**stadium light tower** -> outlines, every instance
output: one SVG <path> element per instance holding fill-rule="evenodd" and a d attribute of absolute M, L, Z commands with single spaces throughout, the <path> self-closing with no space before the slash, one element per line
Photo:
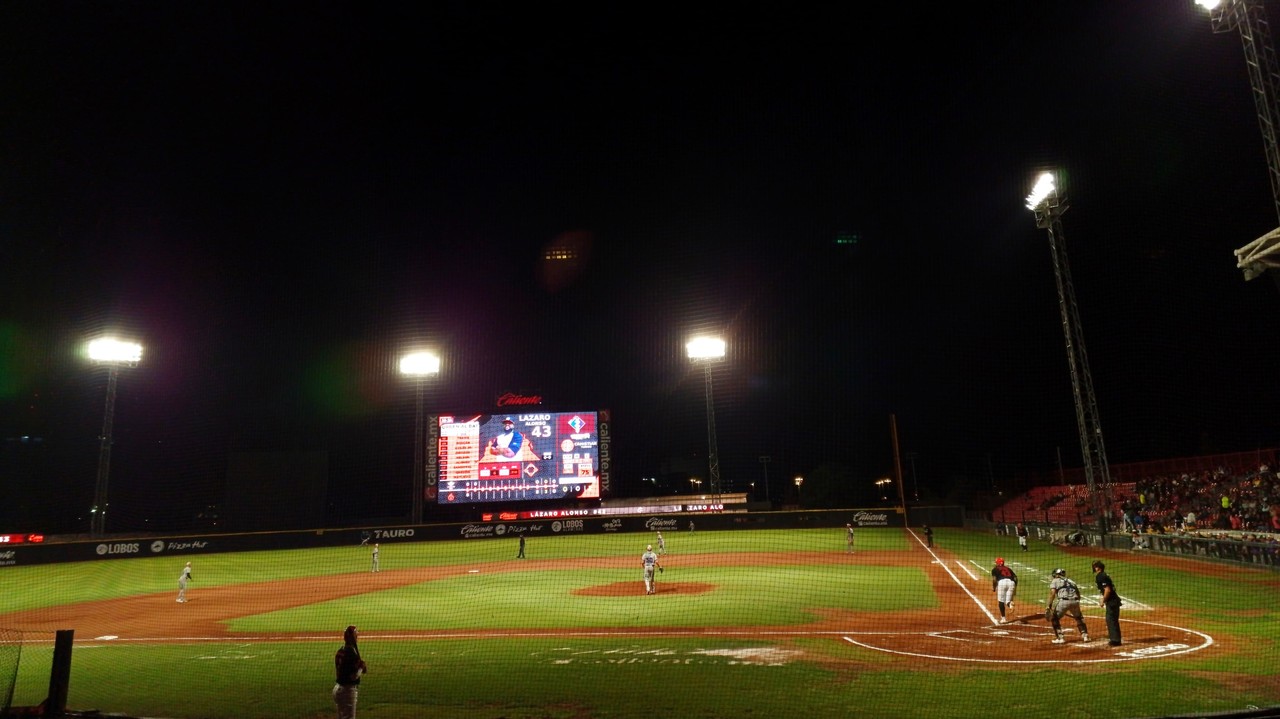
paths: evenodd
<path fill-rule="evenodd" d="M 692 361 L 701 363 L 704 367 L 708 446 L 708 492 L 711 496 L 710 503 L 717 506 L 721 501 L 721 474 L 716 439 L 713 392 L 712 364 L 724 359 L 726 348 L 725 342 L 719 337 L 694 337 L 686 345 L 688 356 Z"/>
<path fill-rule="evenodd" d="M 1037 228 L 1047 229 L 1058 295 L 1061 320 L 1065 338 L 1087 486 L 1101 532 L 1107 532 L 1106 510 L 1111 494 L 1109 470 L 1095 395 L 1062 232 L 1061 216 L 1069 208 L 1065 198 L 1057 192 L 1054 174 L 1045 171 L 1039 176 L 1033 189 L 1026 199 L 1026 206 L 1034 212 Z"/>
<path fill-rule="evenodd" d="M 888 491 L 886 487 L 893 482 L 889 477 L 883 477 L 876 480 L 874 484 L 877 486 L 880 492 L 882 501 L 887 501 L 888 499 L 887 495 Z"/>
<path fill-rule="evenodd" d="M 113 439 L 114 410 L 119 370 L 123 367 L 134 367 L 141 361 L 142 347 L 139 343 L 122 341 L 114 338 L 98 338 L 88 343 L 88 355 L 91 362 L 108 367 L 108 378 L 103 429 L 100 438 L 100 446 L 94 500 L 91 510 L 90 534 L 94 537 L 102 537 L 105 532 L 105 520 L 108 507 L 108 490 L 110 462 Z"/>
<path fill-rule="evenodd" d="M 412 524 L 421 524 L 423 512 L 424 472 L 424 409 L 423 405 L 424 393 L 424 384 L 427 377 L 437 375 L 440 369 L 440 358 L 433 353 L 424 351 L 410 353 L 402 357 L 399 364 L 400 373 L 416 379 L 416 409 L 414 445 L 413 493 L 411 519 Z"/>
<path fill-rule="evenodd" d="M 1280 221 L 1280 147 L 1277 143 L 1277 132 L 1280 121 L 1280 74 L 1263 0 L 1194 0 L 1209 13 L 1213 32 L 1219 33 L 1237 30 L 1242 42 L 1266 156 L 1273 195 L 1273 203 Z M 1253 279 L 1271 269 L 1280 269 L 1280 228 L 1276 228 L 1234 251 L 1238 267 L 1243 271 L 1245 280 Z M 1280 277 L 1275 277 L 1276 281 L 1280 287 Z"/>

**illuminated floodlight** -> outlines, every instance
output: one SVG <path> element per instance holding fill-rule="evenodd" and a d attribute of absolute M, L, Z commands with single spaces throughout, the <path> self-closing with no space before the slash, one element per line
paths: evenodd
<path fill-rule="evenodd" d="M 125 364 L 136 363 L 140 361 L 142 353 L 142 346 L 137 343 L 123 341 L 113 338 L 102 338 L 91 341 L 88 345 L 89 358 L 97 362 Z"/>
<path fill-rule="evenodd" d="M 1055 179 L 1052 173 L 1044 172 L 1039 177 L 1033 189 L 1026 199 L 1026 205 L 1028 209 L 1034 210 L 1042 204 L 1046 198 L 1056 190 Z"/>
<path fill-rule="evenodd" d="M 98 466 L 93 505 L 90 510 L 90 535 L 96 538 L 104 536 L 106 517 L 109 508 L 108 491 L 111 451 L 113 443 L 114 410 L 120 369 L 136 366 L 141 360 L 142 348 L 140 344 L 107 337 L 91 340 L 87 347 L 88 356 L 94 362 L 107 367 L 108 373 L 103 429 L 100 435 Z"/>
<path fill-rule="evenodd" d="M 718 359 L 724 357 L 726 345 L 722 339 L 713 337 L 696 337 L 687 343 L 686 347 L 689 358 L 694 360 L 703 359 Z"/>
<path fill-rule="evenodd" d="M 414 352 L 401 358 L 399 368 L 402 374 L 418 376 L 436 375 L 440 372 L 440 358 L 435 354 L 428 352 Z"/>
<path fill-rule="evenodd" d="M 419 525 L 422 521 L 425 468 L 424 461 L 425 444 L 423 436 L 424 420 L 424 385 L 427 377 L 437 375 L 440 370 L 441 359 L 434 352 L 418 351 L 403 355 L 399 363 L 399 369 L 402 375 L 414 377 L 416 381 L 413 482 L 413 492 L 411 510 L 411 522 Z"/>
<path fill-rule="evenodd" d="M 1195 4 L 1207 10 L 1211 11 L 1217 8 L 1221 4 L 1221 0 L 1195 0 Z"/>

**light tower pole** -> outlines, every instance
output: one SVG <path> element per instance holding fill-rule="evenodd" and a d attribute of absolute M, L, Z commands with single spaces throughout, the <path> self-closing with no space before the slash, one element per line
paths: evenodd
<path fill-rule="evenodd" d="M 1212 30 L 1216 33 L 1238 31 L 1243 47 L 1267 162 L 1277 218 L 1280 219 L 1280 147 L 1277 142 L 1277 132 L 1280 125 L 1280 73 L 1263 0 L 1194 0 L 1209 12 Z M 1247 280 L 1253 279 L 1270 269 L 1280 268 L 1280 227 L 1234 251 L 1238 265 Z"/>
<path fill-rule="evenodd" d="M 1107 532 L 1106 510 L 1111 494 L 1109 470 L 1095 395 L 1062 230 L 1061 217 L 1070 206 L 1057 191 L 1053 173 L 1046 172 L 1041 174 L 1026 201 L 1027 208 L 1034 211 L 1037 227 L 1047 230 L 1058 294 L 1061 321 L 1065 337 L 1087 487 L 1100 531 Z"/>
<path fill-rule="evenodd" d="M 764 470 L 764 485 L 766 502 L 770 502 L 769 484 L 767 468 L 771 460 L 771 456 L 763 455 L 758 458 Z"/>
<path fill-rule="evenodd" d="M 725 355 L 725 343 L 722 339 L 710 337 L 696 337 L 686 344 L 688 356 L 692 361 L 701 363 L 704 369 L 708 447 L 708 492 L 711 496 L 710 501 L 711 505 L 720 505 L 722 492 L 720 466 L 717 447 L 714 410 L 712 364 L 721 360 Z"/>
<path fill-rule="evenodd" d="M 121 367 L 135 367 L 141 359 L 142 349 L 140 344 L 122 341 L 112 338 L 102 338 L 91 341 L 88 346 L 88 354 L 91 361 L 108 367 L 108 375 L 103 428 L 100 437 L 100 446 L 93 504 L 91 510 L 90 534 L 97 539 L 105 534 L 105 519 L 108 507 L 108 490 L 110 463 L 113 440 L 114 411 L 119 371 Z"/>
<path fill-rule="evenodd" d="M 423 516 L 424 473 L 425 469 L 423 428 L 424 422 L 424 384 L 427 377 L 437 375 L 441 366 L 439 356 L 429 352 L 414 352 L 401 357 L 399 368 L 402 374 L 414 378 L 416 383 L 416 402 L 414 446 L 413 493 L 411 509 L 411 523 L 421 525 Z"/>

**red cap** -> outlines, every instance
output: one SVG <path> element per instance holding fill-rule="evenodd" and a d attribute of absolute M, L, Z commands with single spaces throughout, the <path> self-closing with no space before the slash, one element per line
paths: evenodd
<path fill-rule="evenodd" d="M 998 565 L 1003 565 L 1005 562 L 1003 558 L 997 558 L 994 562 Z"/>

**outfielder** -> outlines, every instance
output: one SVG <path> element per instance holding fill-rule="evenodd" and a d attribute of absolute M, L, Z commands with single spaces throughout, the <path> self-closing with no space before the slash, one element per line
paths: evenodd
<path fill-rule="evenodd" d="M 657 552 L 660 555 L 666 553 L 665 546 L 665 541 L 660 530 L 656 534 L 656 539 L 658 547 Z"/>
<path fill-rule="evenodd" d="M 658 555 L 654 553 L 652 545 L 647 545 L 646 550 L 642 556 L 643 576 L 647 595 L 656 594 L 656 588 L 655 567 L 660 573 L 662 569 L 658 559 Z"/>
<path fill-rule="evenodd" d="M 1006 610 L 1012 610 L 1017 589 L 1017 577 L 1016 572 L 1006 565 L 1004 558 L 997 558 L 991 573 L 993 590 L 996 594 L 1000 616 L 999 623 L 1007 623 Z"/>
<path fill-rule="evenodd" d="M 379 559 L 380 551 L 379 543 L 374 543 L 371 554 L 371 572 L 375 573 L 380 571 Z"/>
<path fill-rule="evenodd" d="M 1050 621 L 1055 635 L 1051 643 L 1060 644 L 1065 643 L 1060 622 L 1062 616 L 1069 615 L 1075 619 L 1082 642 L 1086 643 L 1090 641 L 1086 624 L 1080 609 L 1080 592 L 1078 586 L 1071 580 L 1067 578 L 1065 569 L 1059 568 L 1053 570 L 1045 617 Z"/>
<path fill-rule="evenodd" d="M 185 597 L 185 592 L 188 582 L 192 580 L 192 567 L 191 562 L 187 561 L 178 580 L 179 592 L 176 602 L 183 603 L 187 601 Z"/>

